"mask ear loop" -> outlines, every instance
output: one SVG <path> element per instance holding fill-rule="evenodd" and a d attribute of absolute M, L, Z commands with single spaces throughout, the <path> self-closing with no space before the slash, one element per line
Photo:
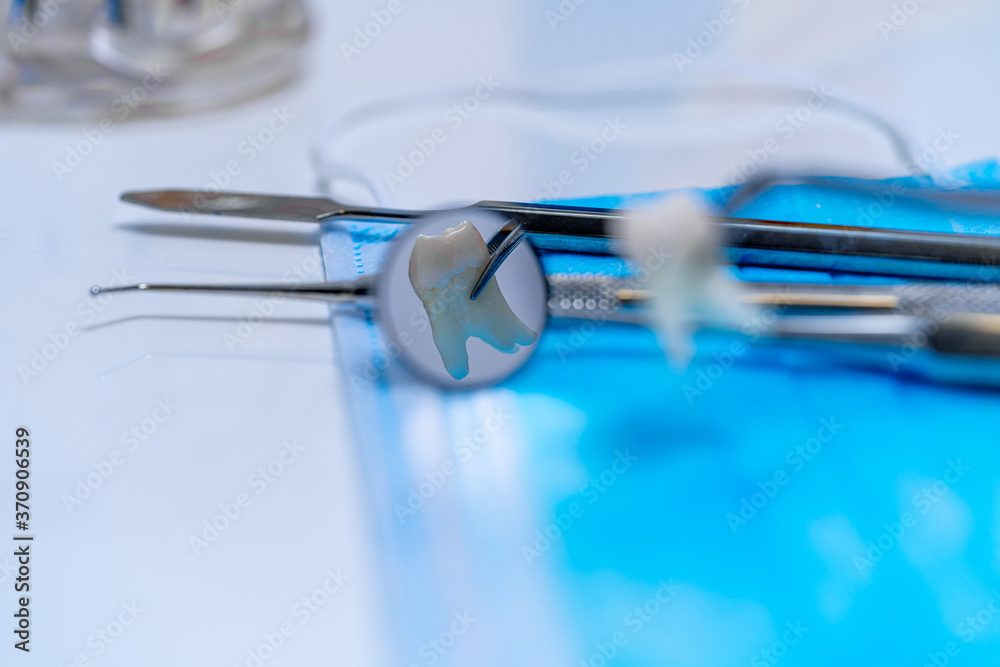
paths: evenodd
<path fill-rule="evenodd" d="M 393 198 L 386 188 L 377 181 L 370 178 L 360 169 L 345 162 L 330 162 L 322 160 L 313 149 L 311 153 L 313 162 L 317 167 L 317 186 L 322 193 L 337 201 L 353 201 L 357 203 L 362 202 L 376 207 L 391 208 L 393 203 Z M 371 202 L 365 202 L 363 198 L 352 196 L 359 189 L 367 195 Z"/>
<path fill-rule="evenodd" d="M 577 113 L 608 107 L 632 107 L 637 108 L 675 107 L 688 102 L 695 96 L 700 103 L 723 104 L 748 103 L 759 104 L 800 103 L 815 92 L 807 84 L 765 82 L 758 84 L 738 84 L 718 83 L 636 87 L 615 89 L 610 87 L 596 91 L 565 91 L 537 90 L 526 87 L 504 86 L 491 94 L 494 102 L 529 110 Z M 341 201 L 352 201 L 343 195 L 343 186 L 352 184 L 358 186 L 370 196 L 377 207 L 394 207 L 396 199 L 386 185 L 349 161 L 341 149 L 345 140 L 367 123 L 391 118 L 402 110 L 434 110 L 442 100 L 464 96 L 468 92 L 460 86 L 449 86 L 426 92 L 407 93 L 366 102 L 349 110 L 333 120 L 314 143 L 310 151 L 319 190 L 325 194 Z M 875 129 L 888 141 L 894 154 L 910 175 L 927 173 L 936 182 L 946 180 L 941 169 L 935 164 L 926 165 L 920 158 L 924 147 L 914 141 L 886 116 L 859 101 L 840 95 L 827 99 L 823 107 L 850 116 Z"/>

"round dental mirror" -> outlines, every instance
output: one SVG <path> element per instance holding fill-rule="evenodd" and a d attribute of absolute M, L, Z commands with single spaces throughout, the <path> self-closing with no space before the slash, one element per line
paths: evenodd
<path fill-rule="evenodd" d="M 532 355 L 547 321 L 547 280 L 536 253 L 528 242 L 522 242 L 510 253 L 475 301 L 469 297 L 489 257 L 487 244 L 507 220 L 495 214 L 468 209 L 433 214 L 414 225 L 395 242 L 380 278 L 378 289 L 378 310 L 387 345 L 399 347 L 400 357 L 420 379 L 448 389 L 474 388 L 498 383 L 519 369 Z"/>

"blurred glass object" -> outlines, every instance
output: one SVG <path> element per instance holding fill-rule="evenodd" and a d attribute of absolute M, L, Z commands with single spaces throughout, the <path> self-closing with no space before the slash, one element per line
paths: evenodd
<path fill-rule="evenodd" d="M 183 114 L 242 102 L 278 89 L 294 79 L 300 68 L 300 55 L 308 33 L 307 17 L 300 0 L 16 0 L 7 9 L 7 35 L 0 59 L 0 117 L 36 120 L 86 120 Z"/>

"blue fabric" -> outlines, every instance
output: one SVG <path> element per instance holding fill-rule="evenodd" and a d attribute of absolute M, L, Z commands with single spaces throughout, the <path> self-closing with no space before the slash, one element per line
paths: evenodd
<path fill-rule="evenodd" d="M 398 656 L 419 665 L 420 647 L 461 604 L 476 605 L 485 617 L 474 640 L 485 647 L 476 664 L 657 665 L 755 665 L 994 664 L 1000 652 L 1000 455 L 997 448 L 1000 395 L 970 385 L 1000 384 L 1000 371 L 991 364 L 965 360 L 943 361 L 910 351 L 814 344 L 776 345 L 709 332 L 699 338 L 699 354 L 685 374 L 671 372 L 651 332 L 637 327 L 583 322 L 549 327 L 532 362 L 501 387 L 471 394 L 442 394 L 416 382 L 395 362 L 373 319 L 338 307 L 333 316 L 339 355 L 346 374 L 389 603 L 399 623 Z M 899 202 L 873 209 L 871 199 L 807 187 L 778 187 L 742 213 L 775 219 L 996 234 L 992 220 Z M 328 223 L 322 238 L 328 279 L 345 279 L 377 271 L 397 226 Z M 478 433 L 468 415 L 484 413 L 484 405 L 503 407 L 516 427 L 485 441 L 491 466 L 462 463 L 462 434 Z M 628 268 L 616 259 L 546 254 L 546 270 L 622 273 Z M 449 459 L 459 468 L 412 516 L 399 517 L 411 493 Z M 743 279 L 837 282 L 842 275 L 755 268 L 735 271 Z M 996 162 L 955 171 L 962 188 L 1000 189 Z M 574 201 L 576 205 L 625 208 L 647 204 L 656 194 Z M 729 191 L 707 193 L 721 203 Z"/>

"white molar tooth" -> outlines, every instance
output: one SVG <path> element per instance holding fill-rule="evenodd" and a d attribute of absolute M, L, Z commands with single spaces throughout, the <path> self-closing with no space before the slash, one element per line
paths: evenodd
<path fill-rule="evenodd" d="M 635 212 L 619 225 L 618 233 L 623 239 L 627 254 L 643 276 L 643 269 L 649 275 L 644 287 L 652 291 L 651 316 L 661 344 L 675 367 L 682 369 L 688 364 L 694 352 L 692 340 L 694 331 L 703 326 L 738 329 L 756 313 L 756 309 L 743 303 L 739 284 L 728 275 L 718 258 L 719 242 L 717 228 L 704 203 L 687 193 L 678 193 L 669 196 L 654 209 Z"/>
<path fill-rule="evenodd" d="M 469 297 L 481 271 L 490 258 L 485 242 L 476 227 L 466 221 L 454 228 L 449 228 L 440 236 L 417 236 L 409 260 L 409 280 L 429 317 L 433 339 L 448 373 L 459 381 L 469 373 L 469 362 L 466 344 L 469 337 L 477 337 L 502 352 L 509 353 L 516 351 L 518 345 L 529 345 L 538 337 L 511 310 L 493 276 L 474 302 Z"/>

